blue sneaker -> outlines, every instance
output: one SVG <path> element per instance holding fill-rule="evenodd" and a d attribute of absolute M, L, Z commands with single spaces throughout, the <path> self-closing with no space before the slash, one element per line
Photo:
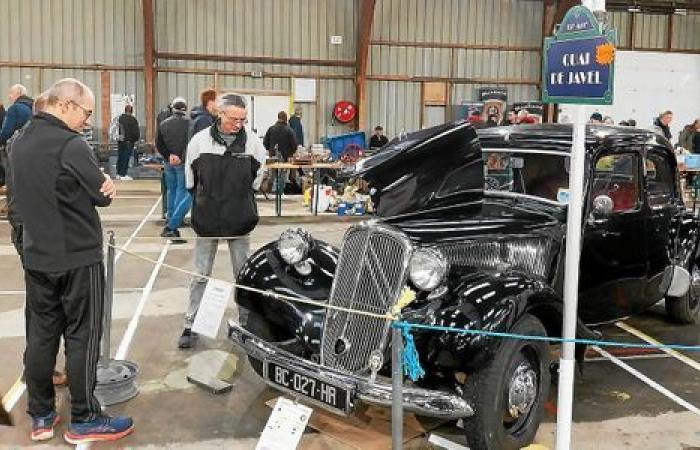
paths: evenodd
<path fill-rule="evenodd" d="M 102 416 L 94 420 L 83 422 L 71 422 L 69 430 L 64 433 L 64 437 L 67 442 L 73 444 L 78 444 L 88 442 L 111 441 L 117 440 L 126 436 L 132 432 L 134 428 L 133 421 L 130 417 L 120 416 L 116 417 Z"/>
<path fill-rule="evenodd" d="M 43 441 L 51 439 L 54 437 L 54 427 L 59 423 L 60 419 L 59 415 L 55 412 L 52 412 L 42 417 L 32 417 L 32 428 L 31 437 L 32 441 Z"/>

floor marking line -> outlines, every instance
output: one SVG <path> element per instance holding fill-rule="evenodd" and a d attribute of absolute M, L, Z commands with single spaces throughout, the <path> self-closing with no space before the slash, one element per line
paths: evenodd
<path fill-rule="evenodd" d="M 26 384 L 21 381 L 21 377 L 18 378 L 2 399 L 2 404 L 6 412 L 10 412 L 24 393 L 26 389 Z"/>
<path fill-rule="evenodd" d="M 115 356 L 116 361 L 124 359 L 128 351 L 132 339 L 135 333 L 138 323 L 146 302 L 151 292 L 168 251 L 170 247 L 170 242 L 167 242 L 164 246 L 159 256 L 158 261 L 152 272 L 148 281 L 142 292 L 140 301 L 130 321 L 126 331 L 121 341 Z"/>
<path fill-rule="evenodd" d="M 608 359 L 619 367 L 631 374 L 649 386 L 684 408 L 700 417 L 700 408 L 693 405 L 642 373 L 620 360 L 606 351 L 597 346 L 590 347 Z"/>
<path fill-rule="evenodd" d="M 122 247 L 127 248 L 134 238 L 149 219 L 159 204 L 162 200 L 162 196 L 159 196 L 149 211 L 144 217 L 125 243 Z M 124 252 L 121 251 L 117 251 L 115 258 L 115 265 Z"/>
<path fill-rule="evenodd" d="M 619 359 L 624 361 L 629 360 L 634 360 L 657 359 L 668 359 L 673 357 L 671 355 L 663 354 L 647 354 L 645 355 L 615 356 Z M 608 359 L 604 357 L 596 357 L 586 358 L 584 362 L 593 362 L 608 361 Z"/>
<path fill-rule="evenodd" d="M 663 344 L 659 341 L 637 329 L 623 322 L 616 322 L 615 325 L 621 329 L 652 345 L 661 345 Z M 688 365 L 696 370 L 700 371 L 700 363 L 674 349 L 664 348 L 660 348 L 660 350 L 670 355 Z"/>

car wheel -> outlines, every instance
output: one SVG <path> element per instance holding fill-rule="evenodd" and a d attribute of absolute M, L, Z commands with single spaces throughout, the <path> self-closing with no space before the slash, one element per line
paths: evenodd
<path fill-rule="evenodd" d="M 246 330 L 261 338 L 268 342 L 273 341 L 273 334 L 269 325 L 263 317 L 254 311 L 249 311 L 247 317 L 246 322 L 243 326 Z M 251 357 L 253 356 L 248 355 L 248 359 L 253 369 L 259 376 L 263 377 L 263 365 L 261 360 Z"/>
<path fill-rule="evenodd" d="M 685 296 L 681 297 L 666 297 L 665 304 L 666 311 L 671 320 L 680 324 L 694 324 L 698 322 L 700 311 L 700 268 L 695 264 L 690 271 L 691 280 L 690 287 Z"/>
<path fill-rule="evenodd" d="M 543 341 L 531 341 L 516 339 L 504 339 L 491 361 L 484 367 L 467 377 L 464 388 L 465 398 L 474 405 L 475 415 L 464 421 L 465 433 L 470 449 L 475 450 L 514 450 L 523 448 L 532 442 L 543 416 L 543 407 L 548 395 L 550 384 L 549 344 Z M 510 333 L 545 336 L 546 331 L 540 320 L 531 315 L 525 315 L 511 328 Z"/>

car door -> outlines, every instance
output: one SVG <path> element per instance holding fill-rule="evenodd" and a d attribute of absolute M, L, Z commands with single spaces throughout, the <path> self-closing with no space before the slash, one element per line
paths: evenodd
<path fill-rule="evenodd" d="M 670 285 L 672 264 L 670 253 L 672 242 L 672 220 L 679 207 L 676 201 L 674 163 L 667 152 L 657 147 L 651 147 L 646 152 L 644 164 L 645 202 L 646 217 L 646 244 L 648 251 L 648 266 L 647 273 L 648 283 L 645 293 L 648 305 L 660 301 Z"/>
<path fill-rule="evenodd" d="M 588 188 L 587 204 L 580 264 L 579 295 L 579 314 L 584 321 L 590 324 L 603 322 L 623 317 L 643 308 L 647 269 L 644 236 L 645 224 L 641 191 L 641 157 L 637 151 L 615 153 L 610 152 L 601 154 L 594 163 Z M 591 214 L 594 198 L 603 195 L 609 197 L 613 204 L 611 213 L 604 217 L 595 217 Z"/>

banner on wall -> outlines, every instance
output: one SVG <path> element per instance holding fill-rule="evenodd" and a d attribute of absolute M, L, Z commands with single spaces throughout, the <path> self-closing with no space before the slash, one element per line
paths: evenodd
<path fill-rule="evenodd" d="M 484 105 L 482 102 L 463 101 L 458 105 L 452 105 L 450 108 L 450 120 L 467 120 L 472 123 L 477 123 L 482 121 L 481 115 L 483 111 Z"/>
<path fill-rule="evenodd" d="M 517 114 L 522 110 L 526 110 L 528 113 L 528 117 L 529 117 L 535 120 L 531 123 L 541 123 L 543 119 L 544 107 L 543 103 L 540 101 L 526 101 L 522 102 L 514 102 L 512 105 L 512 110 Z"/>
<path fill-rule="evenodd" d="M 506 88 L 494 87 L 483 87 L 478 89 L 478 98 L 483 104 L 482 117 L 482 121 L 486 122 L 491 116 L 496 123 L 500 123 L 506 110 L 508 93 Z"/>

